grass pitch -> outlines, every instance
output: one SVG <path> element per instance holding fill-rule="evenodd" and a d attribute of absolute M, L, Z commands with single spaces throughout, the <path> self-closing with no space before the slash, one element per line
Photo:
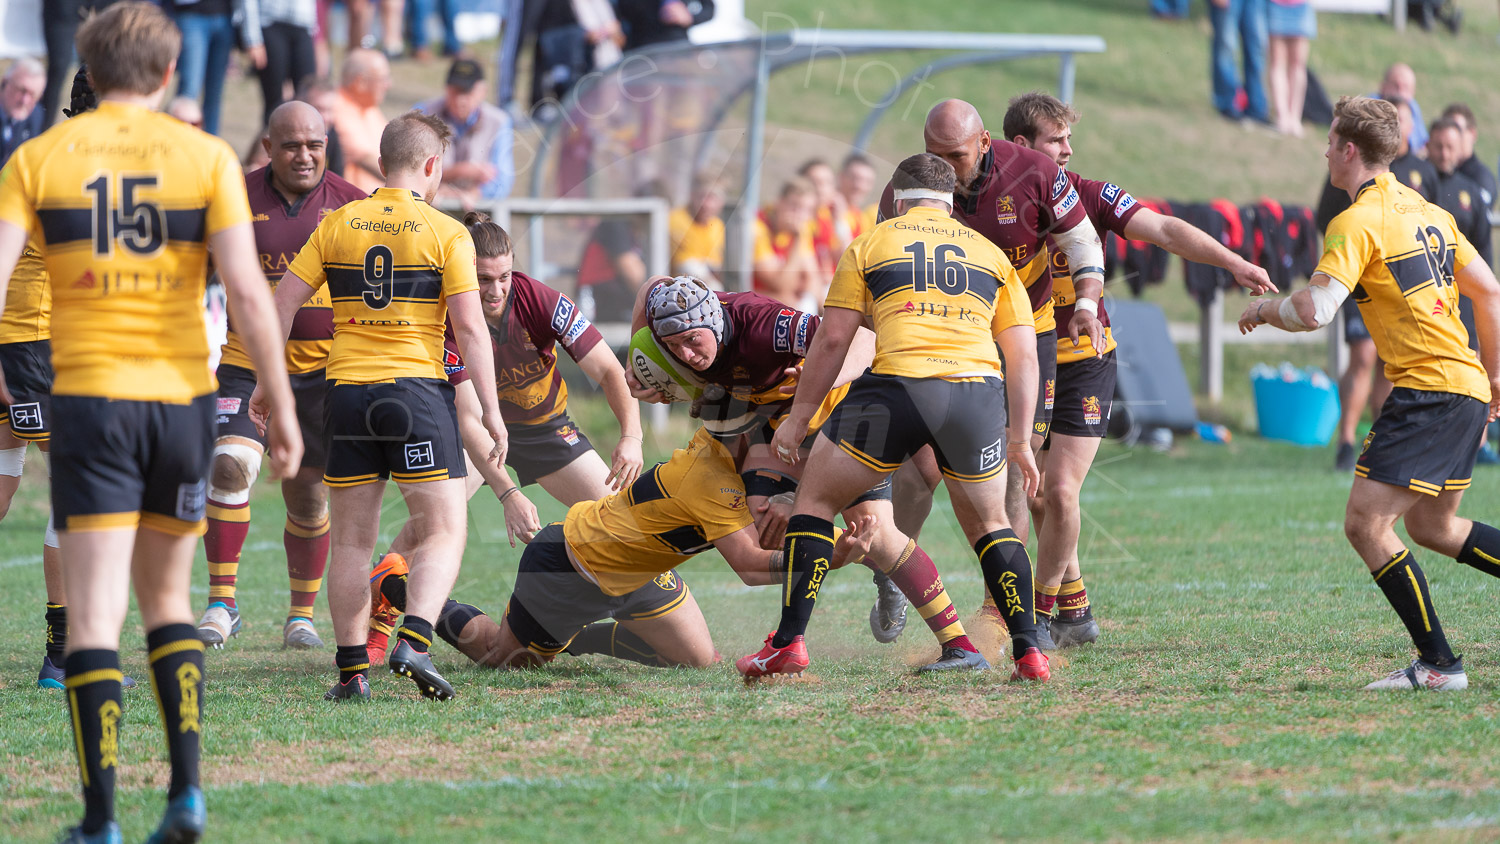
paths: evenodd
<path fill-rule="evenodd" d="M 874 644 L 865 620 L 874 591 L 863 568 L 844 569 L 829 579 L 810 631 L 813 663 L 806 681 L 745 688 L 727 661 L 707 670 L 655 670 L 600 658 L 563 658 L 546 670 L 510 674 L 475 668 L 446 646 L 435 647 L 435 660 L 460 691 L 452 703 L 423 701 L 408 681 L 378 672 L 369 706 L 336 706 L 320 700 L 333 677 L 332 652 L 282 653 L 279 633 L 287 599 L 276 490 L 261 488 L 240 573 L 246 628 L 227 650 L 209 653 L 204 768 L 213 841 L 388 841 L 411 835 L 435 841 L 562 840 L 755 840 L 1220 839 L 1491 840 L 1500 835 L 1495 583 L 1455 563 L 1422 554 L 1444 624 L 1469 665 L 1473 687 L 1463 694 L 1375 696 L 1358 686 L 1410 659 L 1407 638 L 1338 528 L 1349 480 L 1328 471 L 1329 452 L 1240 440 L 1225 447 L 1192 443 L 1166 455 L 1106 445 L 1085 490 L 1083 560 L 1104 638 L 1055 660 L 1055 682 L 1041 689 L 1011 686 L 1001 671 L 921 678 L 910 669 L 935 653 L 932 637 L 915 617 L 895 646 Z M 46 841 L 79 812 L 70 733 L 59 696 L 33 687 L 41 651 L 40 478 L 32 476 L 0 536 L 0 608 L 8 635 L 0 649 L 0 806 L 7 840 Z M 777 616 L 776 590 L 745 588 L 713 552 L 683 568 L 727 659 L 755 649 Z M 126 694 L 119 810 L 128 841 L 143 837 L 158 816 L 166 770 L 152 694 L 144 687 Z M 455 596 L 497 612 L 507 597 L 518 554 L 505 545 L 499 506 L 484 492 L 472 506 L 469 551 Z M 972 554 L 941 503 L 923 536 L 961 610 L 977 607 L 982 587 Z M 1500 473 L 1480 470 L 1464 512 L 1493 520 Z M 145 679 L 143 641 L 133 614 L 123 650 L 126 671 Z M 196 603 L 207 600 L 202 562 L 195 573 Z M 403 511 L 395 502 L 384 512 L 387 536 Z M 325 603 L 319 600 L 318 628 L 330 635 Z M 539 494 L 545 517 L 562 510 Z"/>

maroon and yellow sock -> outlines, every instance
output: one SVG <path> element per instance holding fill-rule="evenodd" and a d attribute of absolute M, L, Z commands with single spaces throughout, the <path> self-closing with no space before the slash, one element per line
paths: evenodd
<path fill-rule="evenodd" d="M 1081 576 L 1079 579 L 1064 582 L 1059 586 L 1056 599 L 1057 617 L 1063 621 L 1079 621 L 1090 617 L 1090 604 Z"/>
<path fill-rule="evenodd" d="M 283 537 L 290 583 L 290 603 L 289 618 L 312 618 L 314 605 L 321 586 L 329 554 L 330 544 L 328 516 L 325 514 L 314 524 L 303 524 L 287 518 Z"/>
<path fill-rule="evenodd" d="M 973 652 L 978 652 L 967 636 L 956 609 L 948 595 L 932 560 L 913 540 L 909 540 L 906 547 L 887 574 L 917 610 L 943 647 L 957 647 Z"/>
<path fill-rule="evenodd" d="M 1052 618 L 1054 609 L 1058 602 L 1061 586 L 1050 586 L 1037 582 L 1034 591 L 1034 599 L 1037 618 Z"/>
<path fill-rule="evenodd" d="M 207 525 L 204 542 L 209 572 L 209 603 L 222 603 L 231 608 L 237 608 L 235 596 L 238 565 L 245 540 L 248 534 L 251 511 L 248 502 L 240 504 L 227 504 L 209 498 L 206 509 Z"/>

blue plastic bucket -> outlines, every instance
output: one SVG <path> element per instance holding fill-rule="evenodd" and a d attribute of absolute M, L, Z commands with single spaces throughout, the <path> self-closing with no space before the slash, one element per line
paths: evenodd
<path fill-rule="evenodd" d="M 1252 377 L 1259 430 L 1263 437 L 1308 446 L 1326 446 L 1333 436 L 1340 414 L 1340 408 L 1336 384 L 1325 382 L 1322 386 L 1307 378 L 1291 381 L 1277 377 Z"/>

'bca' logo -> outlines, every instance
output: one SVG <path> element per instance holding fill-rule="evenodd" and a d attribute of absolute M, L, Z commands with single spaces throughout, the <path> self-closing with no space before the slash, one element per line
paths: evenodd
<path fill-rule="evenodd" d="M 434 468 L 435 460 L 433 447 L 431 441 L 425 441 L 420 443 L 406 444 L 405 451 L 406 468 L 410 470 Z"/>

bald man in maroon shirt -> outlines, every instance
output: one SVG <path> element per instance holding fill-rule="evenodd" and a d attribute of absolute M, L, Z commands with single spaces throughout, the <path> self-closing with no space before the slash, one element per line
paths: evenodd
<path fill-rule="evenodd" d="M 990 240 L 1005 252 L 1026 286 L 1036 320 L 1039 378 L 1032 446 L 1038 452 L 1050 424 L 1052 404 L 1046 392 L 1056 379 L 1057 326 L 1050 307 L 1051 287 L 1047 245 L 1049 237 L 1059 246 L 1081 301 L 1065 331 L 1074 339 L 1082 335 L 1100 343 L 1103 329 L 1096 315 L 1103 286 L 1103 254 L 1101 241 L 1065 171 L 1045 155 L 1004 140 L 992 140 L 975 106 L 954 98 L 938 104 L 928 113 L 924 129 L 925 150 L 950 162 L 959 178 L 954 197 L 953 217 Z M 923 449 L 894 478 L 896 525 L 909 536 L 917 536 L 931 506 L 931 493 L 941 479 L 931 449 Z M 1024 542 L 1029 530 L 1028 507 L 1018 470 L 1008 476 L 1006 514 L 1013 529 Z M 880 200 L 880 219 L 894 217 L 891 185 L 887 184 Z"/>

